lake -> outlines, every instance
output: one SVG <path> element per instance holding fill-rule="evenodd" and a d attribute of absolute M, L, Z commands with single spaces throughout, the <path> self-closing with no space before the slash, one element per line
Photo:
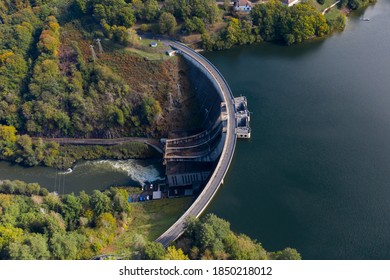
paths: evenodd
<path fill-rule="evenodd" d="M 254 46 L 247 46 L 219 52 L 204 54 L 221 71 L 230 85 L 235 96 L 246 95 L 251 115 L 252 138 L 248 141 L 239 141 L 231 167 L 222 187 L 207 210 L 230 221 L 233 230 L 244 233 L 260 241 L 267 250 L 279 250 L 288 246 L 296 248 L 304 259 L 390 259 L 390 48 L 390 1 L 379 0 L 377 4 L 360 13 L 356 13 L 350 17 L 345 31 L 325 39 L 289 47 L 266 43 Z M 372 19 L 368 21 L 359 20 L 363 16 Z"/>

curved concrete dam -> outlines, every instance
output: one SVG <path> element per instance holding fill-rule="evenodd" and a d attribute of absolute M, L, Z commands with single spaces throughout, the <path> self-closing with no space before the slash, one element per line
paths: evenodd
<path fill-rule="evenodd" d="M 188 210 L 164 233 L 155 241 L 167 246 L 171 242 L 175 240 L 183 233 L 186 220 L 189 216 L 199 217 L 216 193 L 219 187 L 222 183 L 232 160 L 236 144 L 236 110 L 233 95 L 229 86 L 219 71 L 205 58 L 190 48 L 178 42 L 164 41 L 164 44 L 169 45 L 179 53 L 189 62 L 205 75 L 213 85 L 219 96 L 207 96 L 208 100 L 217 99 L 222 99 L 224 110 L 224 117 L 222 120 L 220 115 L 218 116 L 212 113 L 210 121 L 204 125 L 206 130 L 215 131 L 217 121 L 222 123 L 222 137 L 220 142 L 221 146 L 221 154 L 215 168 L 203 190 Z M 181 140 L 178 138 L 174 145 Z"/>

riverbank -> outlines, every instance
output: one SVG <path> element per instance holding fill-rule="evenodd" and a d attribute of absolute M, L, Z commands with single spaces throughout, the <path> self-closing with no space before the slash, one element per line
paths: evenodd
<path fill-rule="evenodd" d="M 163 158 L 161 154 L 153 148 L 143 143 L 132 142 L 111 146 L 91 145 L 87 146 L 73 145 L 63 145 L 59 147 L 59 153 L 58 160 L 48 167 L 56 167 L 62 169 L 72 168 L 78 161 L 85 160 L 89 161 L 92 160 L 106 160 L 108 159 L 113 160 L 136 159 L 158 159 Z"/>
<path fill-rule="evenodd" d="M 376 0 L 326 0 L 321 3 L 314 1 L 302 1 L 301 3 L 288 7 L 279 1 L 268 1 L 264 3 L 258 3 L 254 5 L 250 13 L 226 13 L 222 26 L 215 31 L 211 30 L 205 30 L 198 37 L 191 34 L 184 36 L 177 36 L 181 41 L 188 42 L 192 47 L 203 49 L 207 51 L 225 50 L 236 46 L 256 44 L 263 42 L 277 42 L 284 45 L 290 45 L 297 44 L 307 41 L 312 41 L 319 38 L 326 38 L 334 33 L 343 31 L 347 23 L 346 17 L 352 12 L 356 10 L 360 12 L 372 4 L 376 3 Z M 307 18 L 305 15 L 311 15 Z"/>
<path fill-rule="evenodd" d="M 158 141 L 136 138 L 129 138 L 116 140 L 114 139 L 69 139 L 65 138 L 57 139 L 53 139 L 32 138 L 27 135 L 18 135 L 15 127 L 0 125 L 0 159 L 19 164 L 26 167 L 39 166 L 53 167 L 59 169 L 66 169 L 72 167 L 77 161 L 84 160 L 109 159 L 142 159 L 161 158 L 161 152 Z M 100 143 L 100 145 L 88 145 L 92 143 Z M 73 142 L 78 144 L 72 145 Z"/>

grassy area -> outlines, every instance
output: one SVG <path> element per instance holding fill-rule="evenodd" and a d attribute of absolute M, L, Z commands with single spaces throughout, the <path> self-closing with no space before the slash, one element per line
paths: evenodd
<path fill-rule="evenodd" d="M 334 20 L 339 16 L 340 16 L 341 11 L 335 7 L 333 8 L 326 13 L 325 16 L 327 20 Z"/>
<path fill-rule="evenodd" d="M 132 47 L 126 48 L 126 51 L 139 56 L 148 60 L 160 60 L 169 59 L 169 55 L 168 57 L 165 52 L 170 49 L 170 48 L 164 45 L 164 44 L 157 40 L 147 39 L 143 38 L 137 42 L 139 45 L 135 47 Z M 157 43 L 157 47 L 152 47 L 150 46 L 153 42 Z"/>
<path fill-rule="evenodd" d="M 147 222 L 143 226 L 146 231 L 146 237 L 150 240 L 154 240 L 164 232 L 183 214 L 185 210 L 189 208 L 193 201 L 193 197 L 186 197 L 184 198 L 166 199 L 141 203 L 140 202 L 138 206 L 142 207 L 142 211 L 146 214 L 148 218 Z"/>
<path fill-rule="evenodd" d="M 148 52 L 144 50 L 133 48 L 126 48 L 126 50 L 125 51 L 134 55 L 144 58 L 148 60 L 164 60 L 170 58 L 170 57 L 163 53 L 156 53 Z"/>
<path fill-rule="evenodd" d="M 334 4 L 337 0 L 325 0 L 324 4 L 323 5 L 319 4 L 316 0 L 312 0 L 314 1 L 311 1 L 312 5 L 320 12 L 322 13 L 323 11 L 324 10 Z M 335 6 L 326 13 L 325 16 L 327 20 L 336 20 L 336 19 L 342 12 L 337 8 L 339 7 Z"/>
<path fill-rule="evenodd" d="M 325 0 L 324 4 L 322 5 L 320 4 L 315 0 L 313 2 L 317 10 L 322 13 L 322 11 L 336 2 L 338 0 Z M 337 9 L 336 6 L 335 8 Z"/>
<path fill-rule="evenodd" d="M 140 203 L 136 203 L 132 204 L 133 208 L 133 216 L 135 217 L 128 226 L 128 229 L 119 234 L 111 245 L 103 250 L 103 253 L 110 253 L 128 255 L 136 248 L 138 244 L 145 242 L 145 240 L 153 241 L 173 224 L 193 202 L 193 197 L 185 197 L 183 198 L 167 199 L 157 200 Z"/>
<path fill-rule="evenodd" d="M 163 52 L 170 48 L 166 46 L 160 41 L 151 39 L 142 38 L 139 42 L 140 46 L 151 49 L 150 50 L 150 52 L 154 53 Z M 157 43 L 157 47 L 151 48 L 150 45 L 152 42 L 156 42 Z"/>

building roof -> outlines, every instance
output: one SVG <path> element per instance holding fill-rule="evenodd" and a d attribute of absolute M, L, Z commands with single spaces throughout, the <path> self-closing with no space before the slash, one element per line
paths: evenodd
<path fill-rule="evenodd" d="M 238 6 L 248 6 L 252 7 L 252 3 L 250 1 L 246 0 L 238 0 L 237 3 Z"/>
<path fill-rule="evenodd" d="M 246 134 L 251 132 L 251 128 L 249 127 L 237 127 L 236 129 L 236 133 L 239 134 Z"/>

